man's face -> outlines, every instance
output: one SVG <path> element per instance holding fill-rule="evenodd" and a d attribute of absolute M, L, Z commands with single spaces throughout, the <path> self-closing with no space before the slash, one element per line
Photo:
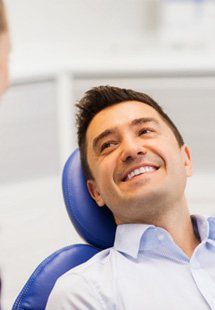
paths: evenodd
<path fill-rule="evenodd" d="M 5 33 L 0 33 L 0 95 L 2 94 L 7 87 L 8 85 L 8 60 L 10 49 L 10 44 L 9 33 L 7 32 L 3 32 Z"/>
<path fill-rule="evenodd" d="M 117 223 L 125 223 L 146 222 L 161 212 L 166 208 L 184 201 L 184 192 L 186 181 L 186 177 L 191 175 L 191 161 L 188 148 L 185 145 L 180 148 L 174 134 L 158 113 L 151 106 L 135 101 L 128 101 L 111 106 L 99 112 L 92 120 L 87 131 L 87 158 L 94 180 L 88 180 L 87 184 L 89 192 L 99 206 L 107 205 L 113 213 Z"/>

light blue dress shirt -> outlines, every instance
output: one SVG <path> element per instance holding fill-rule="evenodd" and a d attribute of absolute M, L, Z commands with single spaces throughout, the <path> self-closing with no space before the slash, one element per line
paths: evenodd
<path fill-rule="evenodd" d="M 206 219 L 196 215 L 193 219 L 194 228 L 201 241 L 190 258 L 176 245 L 171 236 L 166 230 L 152 225 L 134 224 L 119 225 L 117 229 L 114 247 L 100 252 L 88 261 L 64 274 L 57 282 L 48 300 L 47 310 L 71 309 L 84 310 L 114 310 L 155 310 L 159 309 L 172 310 L 202 310 L 215 309 L 215 217 Z"/>

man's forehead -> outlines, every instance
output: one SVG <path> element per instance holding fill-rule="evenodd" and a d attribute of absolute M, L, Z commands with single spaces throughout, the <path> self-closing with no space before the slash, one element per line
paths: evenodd
<path fill-rule="evenodd" d="M 145 122 L 153 122 L 157 124 L 164 122 L 162 118 L 158 112 L 154 108 L 147 104 L 137 101 L 125 101 L 127 102 L 118 103 L 103 109 L 96 114 L 91 121 L 88 127 L 87 132 L 87 139 L 92 138 L 92 134 L 99 134 L 103 132 L 103 131 L 115 129 L 119 126 L 124 124 L 134 126 Z"/>

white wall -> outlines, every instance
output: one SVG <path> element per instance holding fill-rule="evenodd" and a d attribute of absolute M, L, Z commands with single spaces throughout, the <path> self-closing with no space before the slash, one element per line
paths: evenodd
<path fill-rule="evenodd" d="M 23 53 L 28 55 L 28 48 L 32 53 L 32 46 L 40 53 L 42 45 L 49 50 L 51 44 L 52 51 L 61 49 L 63 45 L 72 52 L 85 54 L 90 52 L 97 55 L 99 51 L 107 53 L 117 52 L 117 50 L 132 49 L 132 45 L 141 47 L 145 36 L 147 36 L 147 29 L 151 30 L 156 25 L 152 23 L 153 18 L 149 20 L 147 8 L 152 12 L 151 7 L 154 1 L 128 0 L 108 0 L 104 1 L 98 0 L 37 0 L 21 0 L 17 1 L 11 0 L 6 0 L 7 3 L 13 39 L 13 43 L 16 53 Z"/>
<path fill-rule="evenodd" d="M 39 53 L 56 52 L 66 48 L 71 52 L 71 58 L 74 55 L 85 55 L 89 54 L 96 55 L 103 53 L 111 55 L 118 53 L 145 53 L 146 50 L 150 50 L 159 43 L 177 50 L 179 49 L 198 50 L 204 51 L 215 46 L 213 38 L 215 27 L 215 3 L 211 0 L 198 1 L 192 0 L 185 1 L 151 0 L 74 0 L 21 0 L 17 1 L 11 0 L 6 0 L 9 16 L 13 41 L 14 53 L 21 58 L 33 53 L 34 49 Z"/>

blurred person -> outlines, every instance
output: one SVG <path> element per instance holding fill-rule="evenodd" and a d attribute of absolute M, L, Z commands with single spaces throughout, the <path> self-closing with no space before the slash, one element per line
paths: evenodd
<path fill-rule="evenodd" d="M 8 85 L 8 60 L 10 48 L 10 41 L 9 36 L 8 25 L 6 17 L 5 7 L 3 2 L 4 1 L 0 0 L 0 95 L 2 95 L 2 94 Z"/>
<path fill-rule="evenodd" d="M 0 97 L 8 86 L 9 79 L 8 70 L 8 62 L 10 47 L 10 42 L 8 26 L 6 15 L 5 7 L 3 2 L 4 1 L 0 0 Z M 1 277 L 0 279 L 0 300 L 1 298 Z"/>
<path fill-rule="evenodd" d="M 112 310 L 150 310 L 165 309 L 184 310 L 197 309 L 202 310 L 215 309 L 215 218 L 190 215 L 185 195 L 187 178 L 192 175 L 192 162 L 189 150 L 175 124 L 156 102 L 146 94 L 127 89 L 107 86 L 100 86 L 89 90 L 78 104 L 77 124 L 78 128 L 78 140 L 83 170 L 86 177 L 86 184 L 89 192 L 99 207 L 107 206 L 113 213 L 117 225 L 114 246 L 102 251 L 83 264 L 69 271 L 59 278 L 48 300 L 47 310 L 71 309 Z"/>

